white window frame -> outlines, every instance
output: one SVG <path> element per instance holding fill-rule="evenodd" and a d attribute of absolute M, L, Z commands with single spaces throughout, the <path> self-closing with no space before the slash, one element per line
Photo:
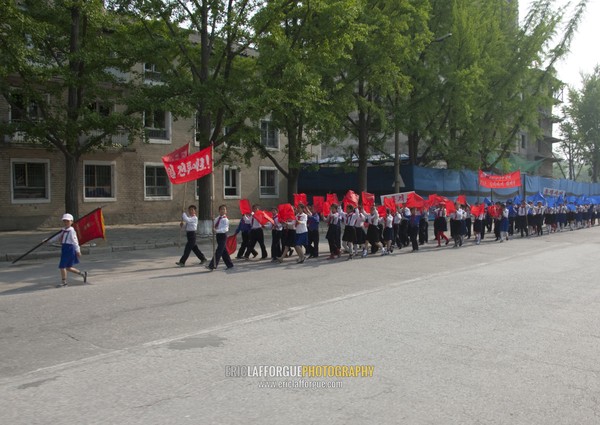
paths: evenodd
<path fill-rule="evenodd" d="M 83 202 L 113 202 L 117 201 L 117 184 L 116 161 L 95 161 L 87 160 L 83 161 L 82 180 Z M 87 197 L 86 194 L 85 169 L 87 165 L 104 166 L 111 166 L 111 186 L 113 197 Z"/>
<path fill-rule="evenodd" d="M 148 143 L 157 144 L 171 144 L 172 132 L 172 114 L 168 111 L 162 111 L 165 115 L 165 129 L 168 136 L 164 139 L 151 138 L 146 135 L 146 129 L 156 129 L 153 127 L 146 127 L 145 123 L 146 119 L 146 112 L 149 112 L 144 110 L 143 115 L 144 134 Z"/>
<path fill-rule="evenodd" d="M 11 204 L 28 204 L 51 203 L 51 195 L 50 190 L 51 186 L 50 177 L 51 179 L 50 166 L 50 159 L 21 158 L 11 158 L 10 163 L 10 176 Z M 21 198 L 15 199 L 14 194 L 14 170 L 13 168 L 15 163 L 44 163 L 46 166 L 46 190 L 47 198 L 35 198 L 31 199 L 25 198 Z"/>
<path fill-rule="evenodd" d="M 271 167 L 261 166 L 259 168 L 258 179 L 259 199 L 272 199 L 279 198 L 279 170 L 275 167 Z M 263 187 L 271 187 L 269 186 L 261 186 L 261 177 L 262 171 L 275 171 L 275 194 L 271 195 L 272 194 L 267 194 L 263 195 L 262 192 Z"/>
<path fill-rule="evenodd" d="M 148 196 L 146 191 L 147 187 L 146 182 L 146 177 L 147 167 L 164 168 L 164 164 L 155 162 L 146 162 L 143 164 L 144 168 L 144 198 L 145 201 L 156 201 L 173 200 L 173 186 L 167 175 L 167 183 L 169 187 L 169 196 Z"/>
<path fill-rule="evenodd" d="M 223 195 L 224 199 L 241 199 L 241 171 L 240 167 L 234 166 L 223 166 Z M 226 195 L 226 188 L 233 188 L 233 186 L 226 186 L 226 172 L 236 171 L 237 177 L 236 195 Z"/>
<path fill-rule="evenodd" d="M 263 119 L 259 121 L 260 140 L 261 145 L 265 147 L 268 150 L 279 151 L 280 149 L 280 143 L 279 130 L 278 128 L 274 128 L 275 133 L 275 137 L 276 147 L 271 146 L 267 146 L 264 142 L 263 137 L 263 131 L 262 129 L 263 123 L 267 123 L 268 126 L 267 131 L 268 133 L 270 127 L 273 125 L 271 120 L 265 119 Z"/>

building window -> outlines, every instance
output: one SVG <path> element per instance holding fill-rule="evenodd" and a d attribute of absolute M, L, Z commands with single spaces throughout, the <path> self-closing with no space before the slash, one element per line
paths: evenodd
<path fill-rule="evenodd" d="M 261 138 L 261 144 L 269 149 L 279 149 L 279 133 L 277 129 L 273 125 L 270 121 L 264 120 L 260 120 Z"/>
<path fill-rule="evenodd" d="M 22 159 L 11 160 L 12 178 L 12 203 L 43 202 L 50 202 L 49 189 L 49 160 Z"/>
<path fill-rule="evenodd" d="M 160 110 L 144 111 L 144 124 L 146 136 L 149 142 L 160 143 L 170 143 L 170 113 Z"/>
<path fill-rule="evenodd" d="M 522 149 L 526 149 L 527 147 L 527 138 L 525 134 L 521 134 L 521 147 Z"/>
<path fill-rule="evenodd" d="M 113 109 L 112 105 L 106 104 L 99 102 L 93 102 L 88 105 L 89 110 L 92 112 L 97 114 L 102 117 L 107 117 L 111 114 Z"/>
<path fill-rule="evenodd" d="M 144 79 L 145 81 L 154 82 L 161 82 L 162 80 L 161 72 L 157 69 L 156 65 L 151 63 L 145 63 L 144 66 Z"/>
<path fill-rule="evenodd" d="M 237 167 L 233 167 L 225 166 L 223 172 L 224 199 L 240 198 L 240 171 Z"/>
<path fill-rule="evenodd" d="M 260 167 L 259 186 L 259 198 L 274 198 L 278 197 L 278 173 L 277 169 L 273 168 L 264 167 Z"/>
<path fill-rule="evenodd" d="M 22 93 L 12 93 L 10 97 L 10 123 L 16 123 L 28 121 L 33 122 L 40 122 L 43 118 L 39 103 L 25 97 Z"/>
<path fill-rule="evenodd" d="M 164 165 L 160 164 L 145 164 L 145 199 L 171 199 L 171 184 L 168 178 Z"/>
<path fill-rule="evenodd" d="M 99 162 L 91 163 L 84 162 L 84 200 L 111 199 L 116 199 L 115 186 L 114 163 Z"/>

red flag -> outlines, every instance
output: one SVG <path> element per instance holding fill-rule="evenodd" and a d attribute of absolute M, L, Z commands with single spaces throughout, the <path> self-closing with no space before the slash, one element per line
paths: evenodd
<path fill-rule="evenodd" d="M 374 194 L 369 193 L 363 191 L 361 195 L 362 199 L 362 203 L 364 211 L 368 213 L 370 212 L 371 208 L 374 204 L 375 200 Z"/>
<path fill-rule="evenodd" d="M 456 201 L 462 205 L 466 205 L 468 204 L 467 201 L 466 196 L 463 194 L 462 194 L 457 197 Z"/>
<path fill-rule="evenodd" d="M 226 248 L 227 252 L 231 255 L 236 251 L 237 247 L 237 236 L 238 235 L 235 234 L 228 236 L 226 240 Z"/>
<path fill-rule="evenodd" d="M 254 217 L 261 225 L 265 225 L 268 222 L 274 225 L 274 220 L 269 215 L 265 213 L 265 211 L 258 210 L 254 212 Z"/>
<path fill-rule="evenodd" d="M 187 143 L 187 144 L 166 155 L 162 157 L 163 161 L 170 162 L 175 162 L 185 158 L 189 155 L 189 143 Z"/>
<path fill-rule="evenodd" d="M 307 205 L 307 198 L 306 194 L 302 193 L 298 194 L 293 194 L 294 200 L 294 206 L 297 208 L 299 204 Z"/>
<path fill-rule="evenodd" d="M 73 226 L 77 234 L 79 244 L 82 245 L 91 240 L 99 238 L 105 239 L 105 230 L 104 221 L 101 208 L 99 208 L 73 223 Z"/>
<path fill-rule="evenodd" d="M 359 196 L 353 191 L 352 190 L 348 190 L 343 200 L 345 210 L 347 205 L 352 205 L 353 207 L 357 207 L 358 205 Z"/>
<path fill-rule="evenodd" d="M 241 215 L 250 214 L 251 214 L 252 210 L 251 208 L 250 201 L 247 199 L 241 199 L 239 202 L 239 207 Z"/>
<path fill-rule="evenodd" d="M 408 208 L 423 208 L 425 204 L 425 200 L 420 196 L 417 194 L 413 192 L 408 195 L 408 197 L 406 205 Z"/>
<path fill-rule="evenodd" d="M 521 186 L 521 178 L 520 171 L 518 170 L 514 172 L 502 175 L 492 175 L 479 170 L 479 184 L 486 188 L 510 188 L 517 187 Z"/>
<path fill-rule="evenodd" d="M 324 202 L 323 204 L 322 211 L 322 215 L 325 217 L 329 215 L 330 215 L 330 203 L 328 202 Z"/>
<path fill-rule="evenodd" d="M 295 220 L 296 218 L 294 211 L 291 204 L 287 203 L 286 204 L 282 204 L 278 205 L 278 215 L 280 223 L 286 222 L 288 221 Z"/>
<path fill-rule="evenodd" d="M 475 206 L 471 206 L 471 209 L 470 209 L 472 216 L 473 214 L 476 218 L 477 217 L 485 212 L 485 204 L 480 204 L 482 205 Z"/>
<path fill-rule="evenodd" d="M 387 198 L 384 198 L 384 205 L 382 205 L 386 208 L 389 208 L 392 213 L 396 211 L 396 205 L 393 198 L 389 197 L 385 197 Z"/>
<path fill-rule="evenodd" d="M 335 194 L 327 194 L 326 197 L 326 202 L 328 202 L 330 206 L 331 205 L 335 203 L 335 204 L 339 205 L 340 203 L 338 199 L 337 194 L 333 193 Z"/>
<path fill-rule="evenodd" d="M 387 207 L 384 205 L 382 205 L 377 207 L 378 211 L 379 217 L 385 217 L 387 214 L 387 210 L 386 212 Z M 393 203 L 393 198 L 392 201 Z"/>
<path fill-rule="evenodd" d="M 212 173 L 213 169 L 212 146 L 204 149 L 186 157 L 175 161 L 168 161 L 170 154 L 163 158 L 163 163 L 167 172 L 168 177 L 173 184 L 179 184 L 195 180 Z"/>
<path fill-rule="evenodd" d="M 324 198 L 323 196 L 313 196 L 313 211 L 317 213 L 321 213 L 323 212 Z"/>
<path fill-rule="evenodd" d="M 442 197 L 444 203 L 445 203 L 446 209 L 447 215 L 456 211 L 456 208 L 454 202 L 444 197 Z"/>

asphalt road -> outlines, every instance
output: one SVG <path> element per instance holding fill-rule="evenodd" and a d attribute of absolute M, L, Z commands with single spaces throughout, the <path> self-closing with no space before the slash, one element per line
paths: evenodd
<path fill-rule="evenodd" d="M 590 229 L 498 243 L 487 240 L 478 247 L 470 241 L 460 249 L 426 247 L 417 253 L 402 252 L 349 261 L 317 259 L 298 265 L 293 256 L 280 265 L 263 262 L 237 262 L 235 269 L 210 272 L 199 266 L 174 267 L 180 248 L 126 252 L 84 257 L 83 268 L 89 270 L 91 285 L 83 286 L 73 277 L 68 288 L 54 289 L 58 276 L 55 259 L 30 261 L 0 267 L 0 424 L 243 424 L 266 423 L 407 424 L 600 424 L 600 288 L 600 226 Z M 277 367 L 316 366 L 373 366 L 372 376 L 285 377 L 269 376 Z M 267 376 L 231 377 L 240 365 L 267 372 Z M 338 373 L 342 368 L 324 368 Z"/>

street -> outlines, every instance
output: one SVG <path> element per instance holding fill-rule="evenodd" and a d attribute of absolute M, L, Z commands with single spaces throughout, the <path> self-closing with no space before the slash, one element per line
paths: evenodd
<path fill-rule="evenodd" d="M 493 243 L 489 234 L 479 247 L 471 239 L 461 248 L 426 246 L 414 254 L 407 247 L 388 256 L 376 255 L 350 261 L 325 259 L 326 241 L 321 239 L 321 257 L 297 264 L 295 255 L 279 265 L 266 261 L 236 261 L 234 269 L 210 272 L 190 259 L 185 268 L 176 268 L 180 247 L 83 256 L 81 269 L 89 271 L 90 286 L 70 275 L 68 288 L 54 289 L 59 275 L 55 258 L 0 265 L 0 424 L 217 424 L 292 423 L 377 424 L 595 424 L 600 422 L 600 284 L 600 226 L 589 229 Z M 327 366 L 316 370 L 338 370 L 335 366 L 373 366 L 372 376 L 272 377 L 271 371 L 292 366 Z M 260 376 L 232 376 L 231 371 L 258 371 Z"/>

